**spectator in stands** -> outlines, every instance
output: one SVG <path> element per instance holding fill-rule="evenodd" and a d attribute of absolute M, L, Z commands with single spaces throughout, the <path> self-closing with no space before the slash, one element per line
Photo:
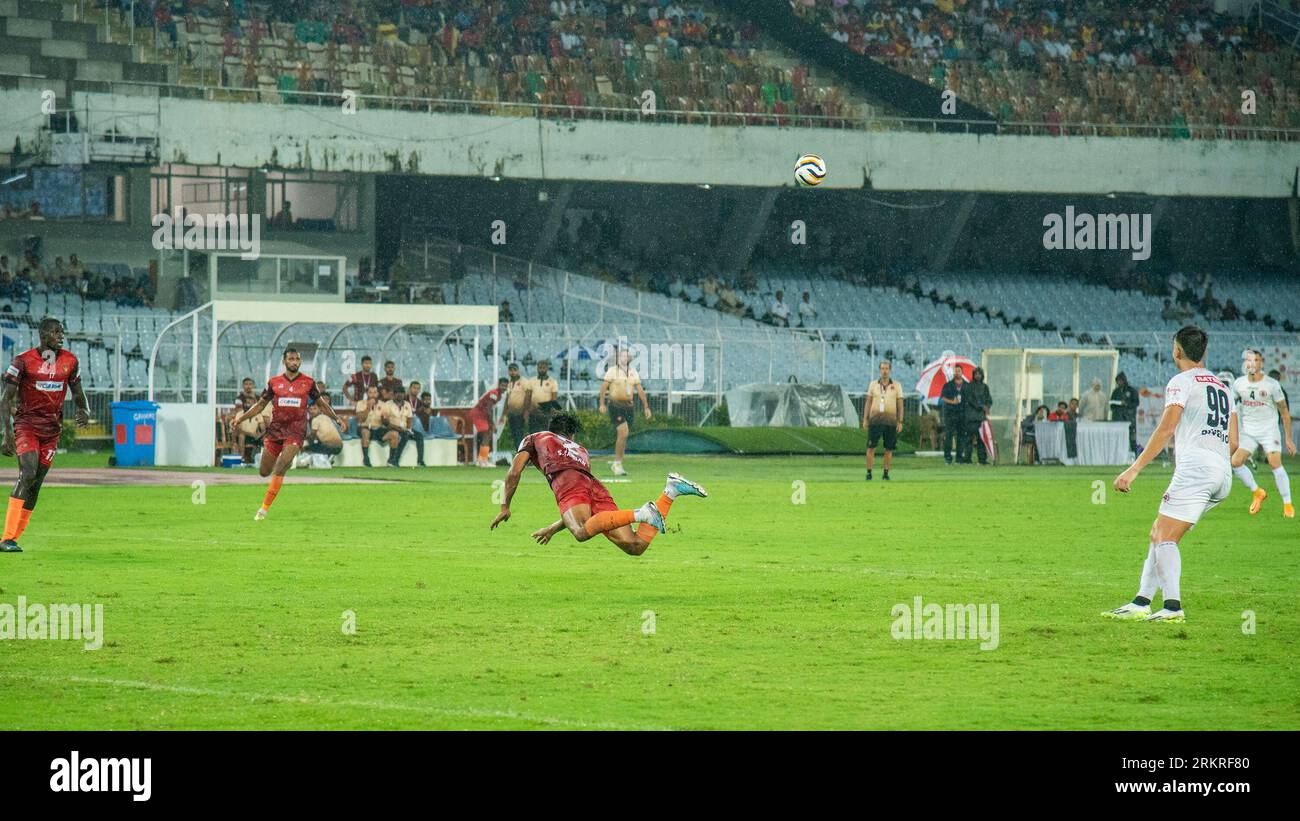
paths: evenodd
<path fill-rule="evenodd" d="M 560 409 L 558 383 L 549 373 L 550 362 L 544 359 L 537 362 L 537 374 L 530 387 L 532 391 L 529 419 L 529 433 L 535 433 L 547 429 L 551 414 Z"/>
<path fill-rule="evenodd" d="M 67 271 L 69 275 L 79 278 L 85 277 L 88 273 L 86 268 L 75 253 L 70 255 L 67 267 Z"/>
<path fill-rule="evenodd" d="M 393 397 L 403 393 L 403 381 L 395 375 L 395 361 L 389 360 L 384 363 L 385 375 L 379 379 L 379 386 L 382 392 L 385 388 L 391 393 L 390 400 Z"/>
<path fill-rule="evenodd" d="M 515 322 L 509 301 L 503 300 L 499 309 L 499 321 L 505 323 Z"/>
<path fill-rule="evenodd" d="M 1163 308 L 1161 312 L 1161 318 L 1165 321 L 1181 321 L 1181 312 L 1174 307 L 1171 300 L 1167 298 L 1163 300 Z"/>
<path fill-rule="evenodd" d="M 964 463 L 971 464 L 971 448 L 976 446 L 979 464 L 986 465 L 988 461 L 988 452 L 979 434 L 979 429 L 982 423 L 988 416 L 992 404 L 991 393 L 986 383 L 983 368 L 973 368 L 972 380 L 962 393 L 962 408 L 964 423 L 965 454 Z"/>
<path fill-rule="evenodd" d="M 39 203 L 34 200 L 30 205 L 27 218 L 31 220 L 45 220 L 45 217 L 41 210 Z"/>
<path fill-rule="evenodd" d="M 269 422 L 270 412 L 269 405 L 266 413 L 243 421 L 233 433 L 235 440 L 236 450 L 244 464 L 252 464 L 253 445 L 259 442 Z M 255 388 L 254 380 L 250 377 L 245 377 L 241 384 L 241 390 L 237 396 L 232 410 L 238 414 L 256 405 L 260 398 Z"/>
<path fill-rule="evenodd" d="M 1092 422 L 1101 422 L 1107 419 L 1107 399 L 1103 391 L 1102 383 L 1099 378 L 1094 378 L 1091 387 L 1084 395 L 1080 403 L 1081 414 L 1085 420 Z"/>
<path fill-rule="evenodd" d="M 1241 313 L 1234 303 L 1232 299 L 1228 299 L 1224 305 L 1221 314 L 1222 321 L 1235 321 L 1241 318 Z"/>
<path fill-rule="evenodd" d="M 275 229 L 284 230 L 288 230 L 292 228 L 294 224 L 294 218 L 291 212 L 291 204 L 289 200 L 284 200 L 280 210 L 274 215 L 270 221 L 269 227 Z"/>
<path fill-rule="evenodd" d="M 798 308 L 799 321 L 800 327 L 806 327 L 810 325 L 812 320 L 816 318 L 817 313 L 811 302 L 810 293 L 804 290 Z"/>
<path fill-rule="evenodd" d="M 962 405 L 962 396 L 966 382 L 960 367 L 955 367 L 953 374 L 953 378 L 945 384 L 941 391 L 940 397 L 942 405 L 943 445 L 945 463 L 953 464 L 953 450 L 956 448 L 959 462 L 963 454 L 961 442 L 963 441 L 964 417 Z"/>
<path fill-rule="evenodd" d="M 784 302 L 782 290 L 777 290 L 775 294 L 774 300 L 769 310 L 770 321 L 775 325 L 779 327 L 788 327 L 790 312 L 789 308 Z"/>
<path fill-rule="evenodd" d="M 344 396 L 346 400 L 353 403 L 361 401 L 367 397 L 370 388 L 378 388 L 378 376 L 372 370 L 373 364 L 372 359 L 368 354 L 361 358 L 361 370 L 353 373 L 345 383 L 343 390 Z"/>
<path fill-rule="evenodd" d="M 1048 421 L 1057 422 L 1065 422 L 1070 421 L 1070 417 L 1067 402 L 1061 401 L 1057 403 L 1057 409 L 1049 414 Z"/>
<path fill-rule="evenodd" d="M 1071 421 L 1077 421 L 1080 416 L 1079 406 L 1081 401 L 1077 398 L 1071 398 L 1068 407 L 1068 411 Z"/>
<path fill-rule="evenodd" d="M 363 454 L 363 464 L 368 467 L 372 466 L 370 460 L 368 447 L 372 437 L 377 436 L 382 440 L 387 432 L 383 425 L 383 414 L 380 405 L 380 396 L 378 387 L 373 385 L 367 389 L 366 396 L 355 404 L 355 411 Z"/>
<path fill-rule="evenodd" d="M 744 312 L 744 306 L 739 296 L 729 281 L 722 286 L 717 303 L 718 309 L 736 316 L 741 316 Z"/>
<path fill-rule="evenodd" d="M 511 363 L 508 367 L 508 384 L 506 392 L 505 413 L 514 450 L 517 451 L 522 440 L 528 432 L 528 413 L 532 400 L 532 380 L 521 378 L 518 363 Z"/>
<path fill-rule="evenodd" d="M 1138 391 L 1129 384 L 1125 374 L 1121 371 L 1116 377 L 1116 386 L 1112 392 L 1110 398 L 1111 417 L 1112 421 L 1124 421 L 1130 424 L 1130 448 L 1133 453 L 1137 454 L 1136 433 L 1136 425 L 1137 411 L 1140 401 Z"/>

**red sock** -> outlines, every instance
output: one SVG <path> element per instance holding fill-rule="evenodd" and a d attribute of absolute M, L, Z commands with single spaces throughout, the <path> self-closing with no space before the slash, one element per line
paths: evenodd
<path fill-rule="evenodd" d="M 592 536 L 612 530 L 625 525 L 631 524 L 635 519 L 635 510 L 617 510 L 615 511 L 606 511 L 592 515 L 586 522 L 584 526 L 587 533 Z"/>
<path fill-rule="evenodd" d="M 16 539 L 19 528 L 19 523 L 24 504 L 24 500 L 11 496 L 9 498 L 3 534 L 3 540 L 9 540 Z"/>
<path fill-rule="evenodd" d="M 13 537 L 15 540 L 21 537 L 27 526 L 33 511 L 24 507 L 20 509 L 19 519 L 16 533 Z"/>
<path fill-rule="evenodd" d="M 279 475 L 274 475 L 271 479 L 269 486 L 266 493 L 262 507 L 265 509 L 269 509 L 273 503 L 284 481 L 284 477 Z"/>

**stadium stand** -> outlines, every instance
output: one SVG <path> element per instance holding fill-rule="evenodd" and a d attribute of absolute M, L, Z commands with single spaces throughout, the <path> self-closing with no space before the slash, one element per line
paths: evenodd
<path fill-rule="evenodd" d="M 762 37 L 752 24 L 722 13 L 708 3 L 534 1 L 514 4 L 436 0 L 420 3 L 232 3 L 221 6 L 196 0 L 169 3 L 135 2 L 134 26 L 146 32 L 142 54 L 174 84 L 224 88 L 220 98 L 334 105 L 343 93 L 408 99 L 397 107 L 446 108 L 426 101 L 470 101 L 490 106 L 495 113 L 510 113 L 509 103 L 536 105 L 572 116 L 588 116 L 587 108 L 623 109 L 622 117 L 637 118 L 642 91 L 653 89 L 660 109 L 691 113 L 730 114 L 749 124 L 768 114 L 775 125 L 794 115 L 827 119 L 826 125 L 872 113 L 863 100 L 799 64 Z M 115 37 L 127 42 L 130 3 L 108 8 L 108 24 Z M 103 9 L 87 8 L 88 20 L 103 20 Z M 134 79 L 109 75 L 98 80 Z"/>
<path fill-rule="evenodd" d="M 1234 138 L 1247 135 L 1232 126 L 1300 127 L 1300 69 L 1294 49 L 1255 19 L 1216 13 L 1213 4 L 1166 0 L 1136 5 L 1120 1 L 1047 3 L 1034 0 L 940 0 L 933 2 L 862 0 L 798 0 L 793 5 L 801 15 L 820 24 L 832 38 L 859 53 L 881 60 L 917 79 L 953 91 L 1008 122 L 1042 125 L 1038 133 Z M 1246 118 L 1240 110 L 1242 88 L 1256 91 L 1259 112 Z"/>

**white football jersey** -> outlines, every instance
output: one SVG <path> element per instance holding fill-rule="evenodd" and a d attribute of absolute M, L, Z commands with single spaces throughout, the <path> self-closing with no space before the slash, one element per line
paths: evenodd
<path fill-rule="evenodd" d="M 1266 375 L 1258 381 L 1252 382 L 1248 376 L 1240 376 L 1233 384 L 1233 390 L 1239 406 L 1239 419 L 1242 432 L 1255 437 L 1265 437 L 1277 435 L 1279 421 L 1277 404 L 1284 398 L 1280 382 Z"/>
<path fill-rule="evenodd" d="M 1229 422 L 1234 406 L 1231 390 L 1216 376 L 1205 368 L 1193 368 L 1182 372 L 1171 379 L 1165 390 L 1165 406 L 1180 405 L 1183 410 L 1175 432 L 1175 456 L 1178 466 L 1196 464 L 1230 470 L 1230 453 L 1228 440 Z"/>

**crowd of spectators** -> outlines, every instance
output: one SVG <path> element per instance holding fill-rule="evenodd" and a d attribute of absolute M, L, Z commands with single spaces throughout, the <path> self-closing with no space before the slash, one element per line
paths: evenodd
<path fill-rule="evenodd" d="M 74 253 L 66 261 L 59 255 L 47 266 L 30 248 L 12 263 L 8 255 L 0 254 L 0 299 L 8 302 L 12 308 L 29 304 L 34 294 L 77 294 L 85 300 L 110 303 L 118 307 L 153 307 L 156 285 L 151 277 L 144 272 L 113 278 L 90 270 Z"/>
<path fill-rule="evenodd" d="M 1208 0 L 1157 0 L 1138 4 L 1116 0 L 792 0 L 797 13 L 821 25 L 831 37 L 859 53 L 878 59 L 917 79 L 949 90 L 1007 122 L 1043 124 L 1050 133 L 1068 133 L 1062 123 L 1085 123 L 1103 125 L 1102 133 L 1119 133 L 1121 125 L 1154 125 L 1170 128 L 1172 136 L 1191 136 L 1194 123 L 1300 128 L 1296 54 L 1253 18 L 1219 13 Z M 1243 88 L 1256 92 L 1257 114 L 1246 114 L 1241 110 Z"/>
<path fill-rule="evenodd" d="M 263 89 L 268 82 L 289 101 L 314 101 L 304 91 L 336 96 L 347 90 L 395 97 L 539 104 L 569 109 L 596 105 L 637 110 L 644 90 L 654 89 L 659 110 L 840 117 L 847 112 L 838 89 L 809 87 L 805 68 L 771 68 L 749 59 L 762 40 L 754 23 L 721 13 L 715 4 L 672 0 L 513 0 L 404 0 L 400 2 L 345 2 L 341 0 L 270 2 L 187 0 L 135 0 L 136 26 L 155 28 L 162 43 L 178 51 L 182 64 L 199 71 L 205 83 L 219 70 L 225 87 Z M 123 15 L 130 12 L 127 0 L 116 0 Z"/>

